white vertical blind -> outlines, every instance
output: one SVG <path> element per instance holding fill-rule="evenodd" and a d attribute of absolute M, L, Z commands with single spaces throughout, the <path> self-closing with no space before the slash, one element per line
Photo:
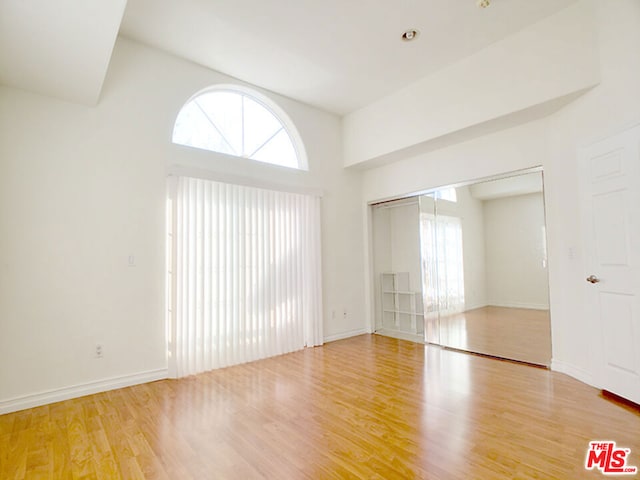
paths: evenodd
<path fill-rule="evenodd" d="M 321 263 L 320 258 L 320 198 L 313 196 L 275 191 L 178 176 L 172 204 L 171 234 L 171 293 L 170 366 L 174 376 L 179 377 L 289 352 L 322 343 Z"/>
<path fill-rule="evenodd" d="M 465 299 L 462 231 L 461 218 L 436 214 L 437 258 L 439 309 L 440 313 L 456 313 L 464 310 Z"/>
<path fill-rule="evenodd" d="M 440 314 L 454 313 L 463 311 L 465 302 L 462 230 L 461 219 L 457 217 L 421 213 L 420 217 L 421 237 L 421 253 L 427 277 L 423 282 L 427 299 L 427 305 L 434 305 Z"/>

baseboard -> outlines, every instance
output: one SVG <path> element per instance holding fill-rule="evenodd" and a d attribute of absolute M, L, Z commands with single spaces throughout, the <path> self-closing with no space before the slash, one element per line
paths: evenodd
<path fill-rule="evenodd" d="M 381 335 L 398 339 L 403 340 L 419 343 L 425 343 L 422 334 L 417 334 L 390 329 L 379 329 L 374 333 Z"/>
<path fill-rule="evenodd" d="M 324 343 L 326 343 L 344 339 L 364 334 L 372 333 L 364 328 L 359 328 L 361 329 L 356 329 L 324 337 Z"/>
<path fill-rule="evenodd" d="M 484 308 L 489 306 L 489 304 L 483 303 L 479 304 L 465 304 L 464 309 L 464 311 L 474 310 L 477 309 Z"/>
<path fill-rule="evenodd" d="M 27 395 L 4 400 L 0 400 L 0 415 L 49 404 L 61 401 L 121 388 L 164 379 L 168 378 L 168 369 L 159 369 L 151 371 L 117 377 L 110 378 L 98 381 L 51 390 Z"/>
<path fill-rule="evenodd" d="M 580 381 L 589 385 L 597 387 L 595 384 L 594 379 L 592 374 L 583 369 L 567 363 L 565 362 L 552 359 L 551 366 L 551 370 L 554 371 L 566 374 Z"/>
<path fill-rule="evenodd" d="M 548 305 L 537 304 L 519 303 L 506 303 L 492 302 L 487 305 L 488 306 L 500 307 L 507 308 L 520 308 L 524 309 L 543 310 L 550 310 Z"/>

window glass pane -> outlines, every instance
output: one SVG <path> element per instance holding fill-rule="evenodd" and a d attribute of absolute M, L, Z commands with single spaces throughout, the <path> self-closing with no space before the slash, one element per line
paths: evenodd
<path fill-rule="evenodd" d="M 228 92 L 220 91 L 215 92 L 206 93 L 198 97 L 194 100 L 201 108 L 226 140 L 236 156 L 243 156 L 242 145 L 242 96 L 234 92 Z"/>
<path fill-rule="evenodd" d="M 173 138 L 173 142 L 179 144 L 224 153 L 233 154 L 233 152 L 218 132 L 204 114 L 193 101 L 182 109 L 178 116 L 174 129 Z"/>
<path fill-rule="evenodd" d="M 251 158 L 255 160 L 266 162 L 278 165 L 296 168 L 298 167 L 296 152 L 288 135 L 285 130 L 282 130 L 266 144 L 253 156 Z"/>
<path fill-rule="evenodd" d="M 250 156 L 276 133 L 282 126 L 279 120 L 269 111 L 263 106 L 245 95 L 244 100 L 244 116 L 245 122 L 244 126 L 245 130 L 244 147 L 245 155 Z"/>
<path fill-rule="evenodd" d="M 442 189 L 435 192 L 434 198 L 453 202 L 457 202 L 457 196 L 455 188 L 444 188 L 446 189 Z"/>

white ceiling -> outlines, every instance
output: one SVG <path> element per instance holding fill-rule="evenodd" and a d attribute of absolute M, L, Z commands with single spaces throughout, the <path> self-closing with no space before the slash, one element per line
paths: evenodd
<path fill-rule="evenodd" d="M 377 0 L 129 0 L 119 33 L 126 36 L 259 86 L 335 113 L 348 113 L 479 50 L 571 4 L 576 0 L 492 0 L 490 8 L 478 8 L 475 0 L 403 0 L 396 2 Z M 417 40 L 409 43 L 400 40 L 401 33 L 410 27 L 421 31 Z"/>
<path fill-rule="evenodd" d="M 532 173 L 516 175 L 495 180 L 484 181 L 470 185 L 469 189 L 472 197 L 481 200 L 488 200 L 526 194 L 543 192 L 542 172 L 532 172 Z"/>
<path fill-rule="evenodd" d="M 0 0 L 0 84 L 23 89 L 83 104 L 95 105 L 99 96 L 127 0 Z"/>
<path fill-rule="evenodd" d="M 488 9 L 477 8 L 475 0 L 401 0 L 397 2 L 376 0 L 95 0 L 0 0 L 0 83 L 71 101 L 92 105 L 97 103 L 118 31 L 128 37 L 256 85 L 338 114 L 348 113 L 454 62 L 567 6 L 577 0 L 494 0 Z M 421 32 L 417 40 L 410 43 L 402 42 L 399 37 L 406 28 L 416 28 Z"/>

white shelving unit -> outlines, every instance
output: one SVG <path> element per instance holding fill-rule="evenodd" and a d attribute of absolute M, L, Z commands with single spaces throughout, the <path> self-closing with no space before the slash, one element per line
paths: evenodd
<path fill-rule="evenodd" d="M 395 332 L 422 336 L 424 330 L 422 297 L 421 292 L 410 291 L 409 272 L 386 272 L 381 274 L 382 322 L 382 333 L 388 332 L 390 333 Z"/>

